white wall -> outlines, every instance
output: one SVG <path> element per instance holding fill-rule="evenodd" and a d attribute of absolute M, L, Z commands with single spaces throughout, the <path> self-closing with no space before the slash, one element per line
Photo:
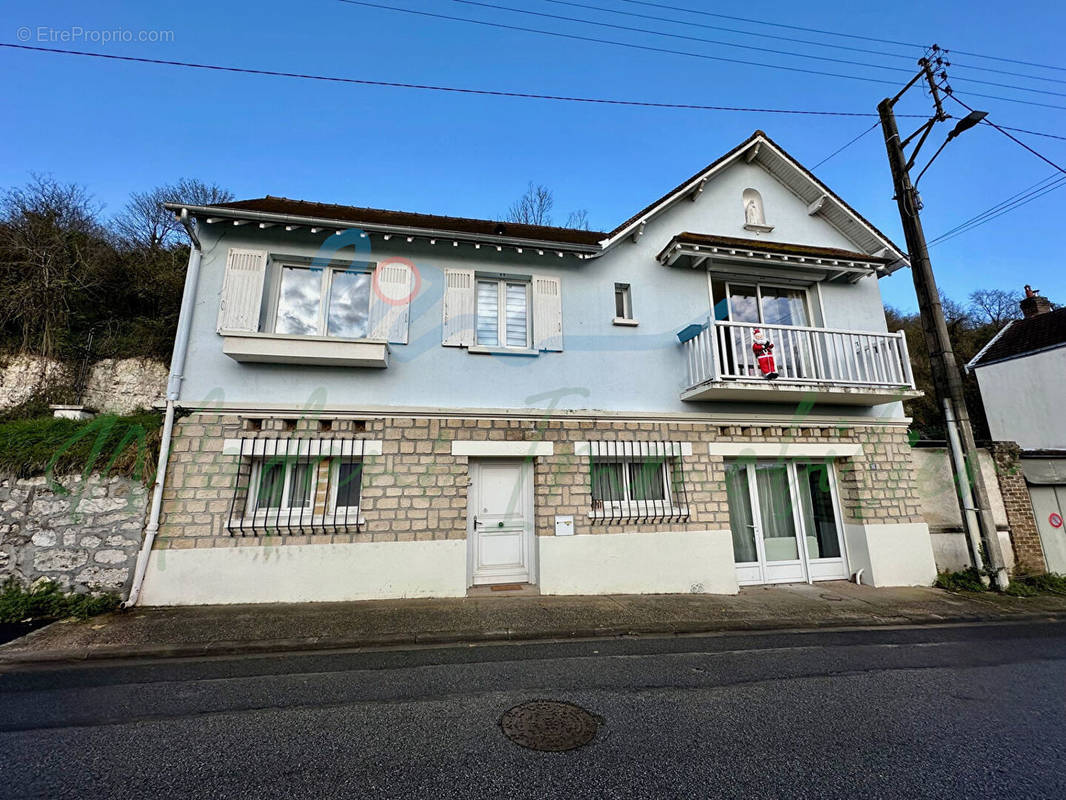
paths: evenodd
<path fill-rule="evenodd" d="M 730 530 L 720 531 L 693 531 L 666 533 L 613 533 L 559 537 L 546 536 L 538 537 L 540 568 L 540 589 L 543 594 L 571 595 L 576 594 L 712 593 L 719 594 L 735 594 L 738 590 Z"/>
<path fill-rule="evenodd" d="M 690 323 L 706 319 L 710 310 L 705 274 L 685 267 L 663 267 L 654 258 L 675 234 L 686 231 L 753 238 L 743 227 L 742 191 L 750 186 L 761 192 L 767 220 L 775 230 L 757 236 L 768 241 L 855 249 L 854 245 L 821 217 L 808 215 L 806 205 L 759 165 L 740 162 L 713 178 L 697 201 L 683 200 L 649 224 L 636 245 L 627 240 L 602 258 L 583 260 L 525 249 L 523 255 L 465 244 L 455 248 L 446 238 L 433 247 L 423 240 L 408 245 L 403 237 L 371 237 L 372 260 L 398 255 L 413 260 L 421 276 L 421 289 L 413 304 L 409 344 L 392 346 L 392 363 L 386 370 L 238 363 L 223 355 L 215 327 L 226 254 L 230 247 L 264 248 L 276 256 L 313 257 L 328 236 L 286 231 L 280 226 L 261 231 L 256 225 L 203 224 L 204 259 L 193 320 L 191 349 L 181 401 L 191 405 L 211 401 L 254 405 L 265 398 L 294 407 L 410 405 L 437 407 L 492 408 L 546 407 L 624 411 L 700 411 L 792 413 L 788 405 L 712 404 L 683 403 L 679 396 L 687 381 L 686 362 L 675 333 Z M 470 268 L 521 275 L 540 273 L 561 277 L 563 290 L 564 352 L 528 357 L 473 355 L 462 349 L 441 347 L 441 306 L 443 271 L 448 268 Z M 884 331 L 885 323 L 876 279 L 865 279 L 856 286 L 832 287 L 828 323 L 842 327 Z M 637 328 L 612 326 L 614 282 L 630 283 Z M 842 415 L 902 415 L 899 403 L 873 409 L 838 409 Z"/>
<path fill-rule="evenodd" d="M 153 551 L 140 600 L 141 605 L 175 605 L 347 601 L 353 600 L 466 596 L 466 540 L 441 541 L 235 547 Z"/>
<path fill-rule="evenodd" d="M 1063 405 L 1066 400 L 1066 346 L 1024 357 L 977 367 L 976 372 L 992 440 L 1017 442 L 1023 449 L 1066 449 L 1066 416 Z"/>

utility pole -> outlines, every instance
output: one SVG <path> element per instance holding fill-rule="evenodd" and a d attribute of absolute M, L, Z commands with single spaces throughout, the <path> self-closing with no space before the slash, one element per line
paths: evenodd
<path fill-rule="evenodd" d="M 950 340 L 919 214 L 921 203 L 909 174 L 919 150 L 935 124 L 949 118 L 942 109 L 940 92 L 931 62 L 924 57 L 919 63 L 921 70 L 895 97 L 881 101 L 878 108 L 903 228 L 910 257 L 911 271 L 918 302 L 923 330 L 931 362 L 933 382 L 940 407 L 944 413 L 958 497 L 969 538 L 974 566 L 982 570 L 983 563 L 974 526 L 978 529 L 990 570 L 999 588 L 1004 590 L 1010 583 L 1005 565 L 964 397 L 963 384 Z M 893 107 L 908 90 L 923 79 L 927 82 L 935 104 L 935 114 L 904 141 L 900 139 Z M 941 147 L 964 130 L 976 124 L 985 114 L 975 112 L 958 124 Z M 921 136 L 908 160 L 904 149 L 916 136 Z"/>

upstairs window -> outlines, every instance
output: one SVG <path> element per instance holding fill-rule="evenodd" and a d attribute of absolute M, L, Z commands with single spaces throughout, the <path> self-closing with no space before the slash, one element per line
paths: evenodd
<path fill-rule="evenodd" d="M 332 267 L 320 268 L 281 265 L 275 317 L 273 329 L 275 333 L 295 335 L 315 335 L 357 339 L 368 337 L 371 287 L 371 264 L 339 268 Z"/>
<path fill-rule="evenodd" d="M 629 284 L 621 283 L 615 283 L 615 313 L 614 324 L 634 324 L 635 322 L 633 311 L 631 288 Z"/>
<path fill-rule="evenodd" d="M 530 303 L 530 284 L 526 282 L 481 279 L 477 280 L 476 311 L 476 344 L 482 346 L 527 349 L 531 346 Z"/>

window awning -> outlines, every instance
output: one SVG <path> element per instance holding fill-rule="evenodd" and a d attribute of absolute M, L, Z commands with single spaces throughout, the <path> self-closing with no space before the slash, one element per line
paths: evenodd
<path fill-rule="evenodd" d="M 800 285 L 809 285 L 823 281 L 854 282 L 868 275 L 877 275 L 884 271 L 893 260 L 885 256 L 866 254 L 840 249 L 684 232 L 676 235 L 658 255 L 657 259 L 665 266 L 687 266 L 694 269 L 703 269 L 736 279 L 771 278 L 778 281 Z"/>

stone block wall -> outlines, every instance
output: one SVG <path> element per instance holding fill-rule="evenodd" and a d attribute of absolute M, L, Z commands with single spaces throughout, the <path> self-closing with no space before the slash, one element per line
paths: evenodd
<path fill-rule="evenodd" d="M 1024 571 L 1032 573 L 1042 573 L 1046 571 L 1045 559 L 1028 487 L 1020 466 L 1021 447 L 1012 442 L 994 442 L 990 450 L 995 461 L 997 478 L 1010 529 L 1010 537 L 1017 567 Z"/>
<path fill-rule="evenodd" d="M 125 478 L 91 475 L 86 480 L 79 476 L 58 476 L 52 484 L 44 477 L 21 479 L 0 476 L 0 583 L 12 578 L 26 586 L 42 578 L 51 579 L 67 591 L 124 593 L 128 589 L 141 540 L 150 495 L 142 483 Z"/>
<path fill-rule="evenodd" d="M 708 453 L 710 442 L 861 443 L 863 455 L 839 461 L 838 471 L 845 522 L 890 523 L 922 522 L 905 428 L 885 426 L 767 425 L 737 426 L 697 422 L 548 418 L 479 418 L 384 416 L 359 420 L 323 415 L 305 418 L 197 412 L 176 421 L 157 548 L 187 548 L 455 539 L 466 537 L 468 457 L 451 455 L 451 441 L 552 441 L 555 455 L 534 459 L 535 522 L 537 535 L 553 535 L 555 514 L 573 514 L 576 534 L 728 529 L 729 521 L 723 457 Z M 365 521 L 358 532 L 233 536 L 226 529 L 238 476 L 238 457 L 222 453 L 225 438 L 293 437 L 362 438 L 382 442 L 382 455 L 365 457 L 360 508 Z M 689 514 L 686 520 L 632 521 L 610 524 L 588 519 L 591 506 L 589 458 L 574 453 L 575 441 L 679 441 L 692 443 L 693 454 L 682 459 Z"/>
<path fill-rule="evenodd" d="M 92 364 L 85 386 L 84 405 L 99 411 L 109 413 L 127 414 L 140 409 L 151 408 L 165 393 L 168 371 L 166 364 L 150 359 L 133 358 L 129 359 L 103 359 Z M 55 385 L 72 385 L 74 378 L 68 366 L 60 362 L 31 355 L 17 355 L 0 362 L 0 410 L 13 407 L 27 400 L 42 386 Z"/>

